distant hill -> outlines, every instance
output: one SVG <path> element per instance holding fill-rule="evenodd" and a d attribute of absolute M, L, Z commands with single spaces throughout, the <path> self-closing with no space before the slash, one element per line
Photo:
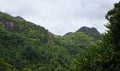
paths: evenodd
<path fill-rule="evenodd" d="M 96 40 L 97 40 L 101 39 L 102 35 L 98 32 L 96 28 L 93 27 L 91 28 L 85 26 L 76 31 L 77 32 L 83 32 L 87 35 L 94 38 Z"/>

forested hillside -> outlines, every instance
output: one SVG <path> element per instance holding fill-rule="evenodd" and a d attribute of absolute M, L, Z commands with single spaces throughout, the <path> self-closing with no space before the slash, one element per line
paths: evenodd
<path fill-rule="evenodd" d="M 20 16 L 14 17 L 8 14 L 1 12 L 0 13 L 0 71 L 120 71 L 120 51 L 119 53 L 120 47 L 120 22 L 119 18 L 120 16 L 120 2 L 114 5 L 114 9 L 111 10 L 107 13 L 106 18 L 109 22 L 106 26 L 108 29 L 106 33 L 102 34 L 99 33 L 96 28 L 92 27 L 93 28 L 85 27 L 85 26 L 79 29 L 75 32 L 70 32 L 66 34 L 63 36 L 55 35 L 50 32 L 43 27 L 27 21 L 21 17 Z"/>
<path fill-rule="evenodd" d="M 79 50 L 83 50 L 88 46 L 96 45 L 95 44 L 94 39 L 83 32 L 75 32 L 68 35 L 63 36 L 59 36 L 51 34 L 49 31 L 42 27 L 34 24 L 30 22 L 24 20 L 23 18 L 19 17 L 13 17 L 7 14 L 0 12 L 0 57 L 2 61 L 9 64 L 10 68 L 10 69 L 15 70 L 23 71 L 27 69 L 27 70 L 40 71 L 55 71 L 53 70 L 60 71 L 64 71 L 69 70 L 70 66 L 71 66 L 72 60 L 76 54 L 77 54 L 81 51 Z"/>

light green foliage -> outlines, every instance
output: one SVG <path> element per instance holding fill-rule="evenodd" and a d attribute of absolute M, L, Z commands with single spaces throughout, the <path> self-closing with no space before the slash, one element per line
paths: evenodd
<path fill-rule="evenodd" d="M 0 59 L 0 71 L 13 71 L 11 69 L 11 65 L 3 61 L 3 59 Z"/>
<path fill-rule="evenodd" d="M 82 45 L 85 46 L 89 46 L 94 45 L 94 42 L 92 38 L 87 35 L 84 34 L 86 33 L 80 32 L 74 32 L 76 33 L 72 33 L 70 34 L 65 36 L 65 38 L 69 39 L 69 41 L 70 39 L 72 43 L 78 45 L 78 46 Z M 77 41 L 76 42 L 76 40 L 77 40 Z"/>
<path fill-rule="evenodd" d="M 23 71 L 32 71 L 32 70 L 28 68 L 24 68 Z"/>

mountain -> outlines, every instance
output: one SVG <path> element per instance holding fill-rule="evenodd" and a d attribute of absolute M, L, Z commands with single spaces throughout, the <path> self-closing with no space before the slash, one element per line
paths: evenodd
<path fill-rule="evenodd" d="M 85 26 L 76 31 L 77 32 L 83 32 L 87 35 L 94 38 L 96 40 L 97 40 L 101 39 L 102 35 L 98 32 L 96 28 L 93 27 L 91 28 Z"/>
<path fill-rule="evenodd" d="M 15 17 L 12 16 L 8 14 L 1 12 L 0 13 L 0 71 L 71 71 L 69 70 L 72 64 L 73 59 L 74 61 L 74 56 L 78 54 L 81 50 L 85 50 L 88 46 L 90 47 L 96 45 L 95 41 L 93 40 L 98 40 L 100 35 L 100 33 L 94 28 L 82 28 L 76 32 L 66 34 L 65 36 L 61 36 L 55 35 L 50 32 L 43 27 L 42 27 L 31 22 L 27 21 L 23 18 L 19 16 Z"/>

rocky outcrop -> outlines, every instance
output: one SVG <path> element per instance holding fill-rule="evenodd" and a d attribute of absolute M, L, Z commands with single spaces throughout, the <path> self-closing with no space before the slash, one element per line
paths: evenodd
<path fill-rule="evenodd" d="M 12 21 L 8 22 L 5 22 L 5 25 L 7 29 L 12 30 L 16 27 L 15 26 L 14 22 L 10 22 Z"/>
<path fill-rule="evenodd" d="M 5 25 L 6 29 L 11 30 L 13 30 L 15 27 L 15 23 L 11 21 L 7 21 L 1 20 L 0 21 L 1 22 Z"/>

